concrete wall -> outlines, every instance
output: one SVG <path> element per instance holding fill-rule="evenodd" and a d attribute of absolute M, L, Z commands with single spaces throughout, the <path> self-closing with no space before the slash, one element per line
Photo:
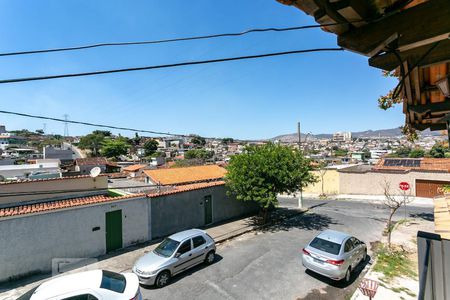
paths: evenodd
<path fill-rule="evenodd" d="M 153 198 L 149 198 L 151 205 L 151 225 L 153 238 L 166 236 L 176 232 L 192 228 L 201 227 L 205 226 L 204 205 L 204 197 L 208 195 L 212 196 L 213 223 L 248 214 L 254 213 L 258 210 L 258 206 L 252 202 L 243 202 L 227 196 L 225 186 L 217 186 L 207 188 Z"/>
<path fill-rule="evenodd" d="M 43 153 L 44 159 L 53 159 L 68 160 L 72 160 L 73 158 L 73 153 L 71 149 L 69 149 L 65 150 L 48 146 L 50 147 L 46 147 L 43 149 Z"/>
<path fill-rule="evenodd" d="M 39 214 L 34 214 L 8 218 L 0 218 L 0 281 L 8 280 L 12 277 L 22 276 L 36 272 L 51 272 L 52 258 L 90 258 L 105 254 L 106 250 L 105 223 L 105 213 L 111 211 L 122 210 L 122 231 L 124 247 L 151 239 L 149 227 L 149 212 L 148 201 L 144 198 L 134 198 L 110 203 L 63 210 L 57 210 Z M 98 231 L 93 231 L 93 227 L 100 227 Z"/>
<path fill-rule="evenodd" d="M 0 184 L 0 189 L 1 193 L 15 193 L 19 192 L 24 193 L 43 192 L 51 190 L 66 191 L 73 191 L 68 193 L 48 194 L 35 194 L 18 196 L 4 197 L 0 197 L 0 207 L 7 206 L 12 204 L 17 205 L 18 202 L 26 202 L 41 199 L 49 200 L 53 198 L 60 198 L 69 196 L 72 198 L 93 194 L 98 194 L 95 190 L 106 190 L 108 186 L 107 180 L 108 180 L 107 176 L 99 176 L 95 178 L 87 177 L 66 178 L 51 180 L 53 179 L 48 180 L 28 181 Z M 89 191 L 72 192 L 75 190 L 93 190 Z"/>
<path fill-rule="evenodd" d="M 12 165 L 0 165 L 0 175 L 6 178 L 21 177 L 26 177 L 26 175 L 35 172 L 46 172 L 55 173 L 60 172 L 59 163 L 45 163 L 41 164 L 34 164 Z"/>
<path fill-rule="evenodd" d="M 340 190 L 339 181 L 339 172 L 334 169 L 330 169 L 325 172 L 324 178 L 324 194 L 329 195 L 339 194 Z M 315 175 L 318 180 L 315 184 L 312 184 L 306 187 L 304 190 L 305 193 L 318 194 L 322 194 L 322 181 L 319 170 L 311 172 Z"/>
<path fill-rule="evenodd" d="M 398 187 L 400 182 L 408 182 L 410 185 L 410 192 L 412 196 L 416 196 L 416 188 L 415 184 L 417 179 L 444 181 L 450 181 L 450 173 L 444 173 L 422 172 L 413 171 L 406 173 L 369 172 L 365 173 L 354 173 L 340 172 L 340 193 L 343 194 L 377 195 L 383 195 L 384 193 L 383 184 L 385 180 L 391 183 L 391 193 L 395 195 L 401 195 L 402 191 Z"/>
<path fill-rule="evenodd" d="M 98 167 L 101 169 L 101 173 L 105 173 L 106 171 L 106 166 L 104 165 L 80 165 L 82 166 L 76 165 L 75 167 L 75 171 L 80 172 L 81 175 L 89 175 L 91 170 L 96 167 Z"/>

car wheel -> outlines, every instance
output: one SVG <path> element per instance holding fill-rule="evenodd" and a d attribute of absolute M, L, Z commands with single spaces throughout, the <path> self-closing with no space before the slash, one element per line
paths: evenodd
<path fill-rule="evenodd" d="M 170 279 L 171 276 L 169 271 L 164 271 L 159 274 L 158 275 L 156 279 L 156 286 L 160 288 L 165 286 L 169 283 Z"/>
<path fill-rule="evenodd" d="M 215 252 L 213 251 L 209 251 L 211 252 L 208 252 L 205 259 L 205 263 L 209 265 L 213 263 L 215 260 Z"/>
<path fill-rule="evenodd" d="M 350 266 L 347 270 L 346 275 L 345 273 L 344 281 L 345 283 L 349 283 L 351 278 L 351 269 Z"/>

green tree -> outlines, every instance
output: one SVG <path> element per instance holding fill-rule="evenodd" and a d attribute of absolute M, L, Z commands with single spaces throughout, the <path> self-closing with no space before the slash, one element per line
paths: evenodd
<path fill-rule="evenodd" d="M 193 150 L 189 150 L 184 154 L 184 158 L 187 159 L 200 159 L 204 160 L 209 159 L 213 157 L 214 153 L 213 151 L 207 151 L 203 149 L 191 149 Z"/>
<path fill-rule="evenodd" d="M 112 135 L 110 131 L 102 130 L 96 130 L 91 133 L 95 134 L 102 135 L 105 137 L 110 137 Z"/>
<path fill-rule="evenodd" d="M 206 144 L 206 140 L 204 138 L 197 135 L 192 135 L 191 137 L 191 141 L 194 145 L 199 146 L 204 146 Z"/>
<path fill-rule="evenodd" d="M 442 143 L 436 143 L 431 149 L 429 152 L 430 156 L 434 158 L 444 158 L 447 151 L 447 150 Z"/>
<path fill-rule="evenodd" d="M 419 148 L 415 148 L 414 150 L 413 148 L 409 154 L 409 158 L 419 158 L 424 157 L 425 153 L 425 151 L 423 149 Z"/>
<path fill-rule="evenodd" d="M 227 169 L 226 182 L 231 193 L 235 194 L 237 199 L 243 201 L 256 201 L 260 206 L 264 214 L 264 222 L 266 221 L 267 211 L 269 207 L 278 205 L 277 195 L 280 193 L 293 193 L 301 190 L 310 183 L 316 182 L 316 177 L 311 173 L 311 169 L 310 161 L 303 156 L 302 152 L 290 147 L 268 143 L 268 144 L 256 146 L 248 146 L 242 154 L 233 156 Z"/>
<path fill-rule="evenodd" d="M 103 141 L 102 146 L 100 152 L 102 155 L 108 158 L 112 158 L 116 159 L 121 155 L 126 155 L 130 146 L 124 138 L 110 139 L 108 138 Z"/>
<path fill-rule="evenodd" d="M 81 149 L 88 149 L 92 152 L 92 156 L 98 156 L 100 148 L 102 147 L 102 143 L 103 143 L 105 139 L 105 134 L 104 136 L 105 131 L 99 131 L 97 130 L 92 133 L 85 136 L 81 137 L 78 146 Z"/>
<path fill-rule="evenodd" d="M 157 141 L 153 139 L 148 139 L 144 144 L 145 156 L 150 156 L 155 153 L 158 148 L 158 141 Z"/>
<path fill-rule="evenodd" d="M 392 156 L 394 157 L 405 158 L 409 157 L 410 151 L 411 153 L 411 148 L 407 147 L 401 147 L 396 149 Z"/>
<path fill-rule="evenodd" d="M 234 139 L 232 138 L 223 138 L 222 141 L 222 143 L 227 145 L 227 144 L 235 142 L 234 141 Z"/>

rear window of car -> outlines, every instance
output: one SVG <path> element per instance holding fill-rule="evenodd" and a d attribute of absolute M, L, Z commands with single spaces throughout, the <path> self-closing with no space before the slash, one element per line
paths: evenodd
<path fill-rule="evenodd" d="M 336 243 L 326 240 L 316 237 L 310 244 L 309 246 L 316 249 L 335 255 L 339 254 L 339 253 L 341 246 L 340 244 Z"/>
<path fill-rule="evenodd" d="M 119 293 L 123 293 L 126 287 L 126 281 L 125 277 L 121 274 L 103 270 L 103 274 L 101 283 L 100 288 L 106 289 Z"/>

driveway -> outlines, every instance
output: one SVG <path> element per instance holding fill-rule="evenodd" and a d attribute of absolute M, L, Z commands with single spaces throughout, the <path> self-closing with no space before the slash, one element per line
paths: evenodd
<path fill-rule="evenodd" d="M 356 289 L 358 274 L 354 276 L 353 283 L 348 286 L 333 281 L 305 270 L 301 264 L 300 257 L 302 247 L 321 231 L 328 228 L 348 232 L 366 242 L 369 248 L 370 255 L 370 243 L 380 239 L 388 211 L 383 206 L 361 202 L 328 200 L 304 200 L 304 206 L 313 208 L 306 215 L 296 217 L 267 230 L 249 233 L 219 246 L 217 262 L 210 266 L 199 266 L 175 277 L 170 285 L 160 289 L 142 287 L 143 299 L 330 299 L 344 299 Z M 417 216 L 428 217 L 433 214 L 431 208 L 417 207 L 408 207 L 408 213 Z M 282 206 L 290 206 L 290 199 L 279 199 Z M 362 264 L 356 273 L 362 272 L 366 265 Z M 397 217 L 403 216 L 399 212 Z"/>

